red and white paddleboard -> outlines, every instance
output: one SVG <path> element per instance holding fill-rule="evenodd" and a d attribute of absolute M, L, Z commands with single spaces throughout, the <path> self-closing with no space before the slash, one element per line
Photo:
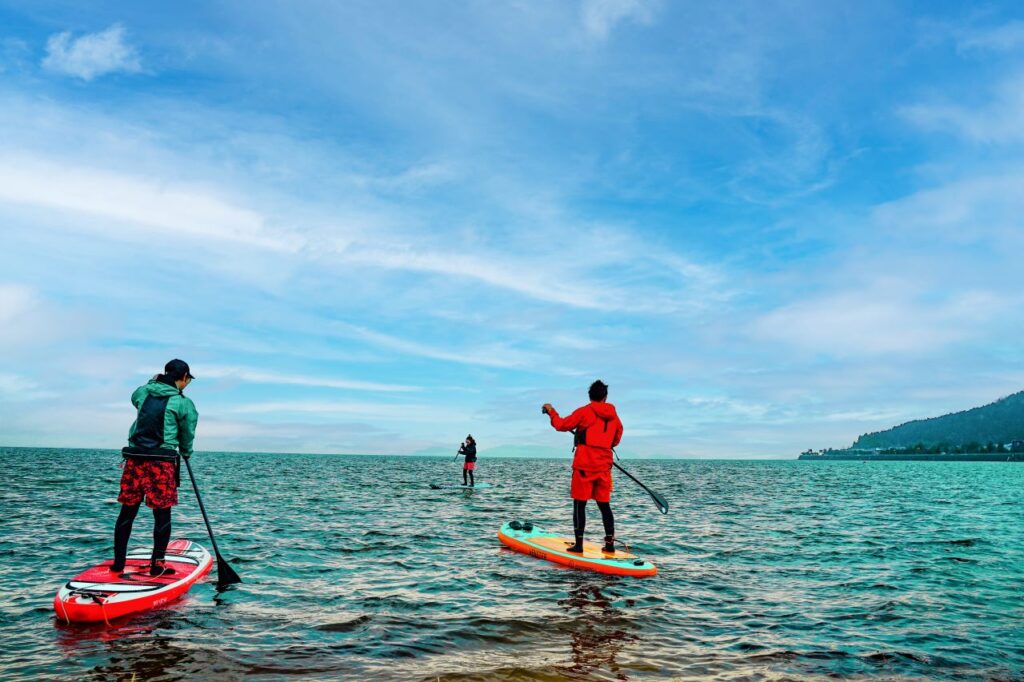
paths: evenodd
<path fill-rule="evenodd" d="M 175 539 L 169 543 L 165 556 L 166 566 L 175 570 L 175 574 L 158 577 L 149 577 L 150 549 L 129 552 L 124 573 L 113 573 L 109 569 L 113 561 L 108 560 L 81 573 L 66 583 L 58 592 L 54 600 L 54 608 L 59 618 L 67 622 L 108 621 L 131 613 L 158 608 L 179 597 L 211 570 L 213 562 L 211 554 L 201 545 L 186 539 Z"/>

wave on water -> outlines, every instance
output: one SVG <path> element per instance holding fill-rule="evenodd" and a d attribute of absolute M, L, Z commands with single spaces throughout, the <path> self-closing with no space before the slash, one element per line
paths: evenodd
<path fill-rule="evenodd" d="M 42 451 L 0 448 L 8 474 L 0 498 L 6 528 L 0 540 L 1 679 L 172 680 L 273 679 L 516 680 L 922 678 L 1020 679 L 1024 674 L 1024 633 L 1020 586 L 1024 580 L 1024 539 L 1017 510 L 1024 495 L 1024 464 L 896 462 L 866 468 L 843 462 L 633 461 L 628 469 L 668 498 L 672 511 L 663 517 L 642 490 L 618 476 L 613 501 L 618 532 L 635 553 L 658 564 L 659 575 L 642 580 L 568 570 L 504 548 L 495 536 L 502 522 L 523 518 L 569 535 L 568 460 L 479 459 L 476 480 L 499 484 L 489 490 L 430 490 L 427 481 L 460 481 L 460 466 L 444 458 L 198 453 L 192 462 L 223 553 L 245 582 L 220 593 L 210 580 L 167 608 L 99 625 L 66 625 L 55 617 L 50 604 L 59 585 L 85 567 L 108 557 L 115 515 L 119 459 L 115 451 L 46 450 L 47 467 L 38 466 Z M 186 487 L 174 515 L 174 535 L 209 543 L 193 495 Z M 140 513 L 132 545 L 147 545 L 153 519 Z M 601 514 L 589 509 L 588 539 L 600 540 Z M 49 476 L 54 469 L 76 475 Z"/>

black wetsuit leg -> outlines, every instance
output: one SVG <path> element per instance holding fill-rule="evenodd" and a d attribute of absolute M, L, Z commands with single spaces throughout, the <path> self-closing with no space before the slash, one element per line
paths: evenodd
<path fill-rule="evenodd" d="M 614 521 L 614 517 L 609 502 L 596 502 L 602 515 L 602 520 L 606 536 L 615 536 Z"/>
<path fill-rule="evenodd" d="M 125 566 L 127 551 L 133 524 L 139 509 L 139 505 L 122 505 L 122 506 L 115 525 L 114 540 L 114 562 L 111 568 L 112 571 L 117 572 L 123 571 Z"/>
<path fill-rule="evenodd" d="M 468 474 L 468 470 L 464 468 L 462 472 L 463 476 L 463 484 L 464 486 L 468 484 L 467 476 Z"/>
<path fill-rule="evenodd" d="M 472 470 L 468 470 L 469 480 L 469 485 L 471 486 L 475 486 L 474 471 Z"/>
<path fill-rule="evenodd" d="M 153 541 L 154 541 L 153 548 L 152 561 L 162 561 L 165 557 L 166 550 L 171 536 L 171 507 L 160 509 L 153 509 L 154 522 Z"/>
<path fill-rule="evenodd" d="M 573 522 L 575 541 L 575 546 L 569 549 L 572 551 L 582 552 L 583 546 L 583 541 L 586 524 L 586 512 L 587 500 L 573 500 Z"/>

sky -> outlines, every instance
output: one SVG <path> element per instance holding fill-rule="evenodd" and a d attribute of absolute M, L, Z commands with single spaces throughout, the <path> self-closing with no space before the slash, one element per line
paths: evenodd
<path fill-rule="evenodd" d="M 1020 285 L 1024 219 L 1024 11 L 1018 3 L 882 2 L 680 2 L 633 0 L 406 2 L 0 2 L 0 445 L 120 448 L 134 415 L 129 394 L 176 356 L 189 362 L 197 379 L 187 390 L 200 411 L 197 450 L 351 453 L 452 453 L 470 432 L 484 455 L 567 455 L 571 439 L 550 429 L 539 408 L 546 401 L 565 413 L 585 403 L 590 382 L 604 379 L 626 428 L 619 454 L 629 457 L 790 458 L 807 448 L 846 447 L 860 434 L 993 401 L 1024 388 L 1024 294 Z"/>

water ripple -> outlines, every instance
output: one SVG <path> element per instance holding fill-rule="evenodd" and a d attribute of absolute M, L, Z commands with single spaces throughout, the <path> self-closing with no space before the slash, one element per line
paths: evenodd
<path fill-rule="evenodd" d="M 99 626 L 68 626 L 55 621 L 50 604 L 57 587 L 77 569 L 104 556 L 117 506 L 118 457 L 113 451 L 0 449 L 8 474 L 0 499 L 5 532 L 0 538 L 2 679 L 167 680 L 300 679 L 545 680 L 711 679 L 790 680 L 876 676 L 903 679 L 1021 679 L 1024 674 L 1024 540 L 1020 529 L 1024 466 L 1008 463 L 630 462 L 629 469 L 669 498 L 673 511 L 663 517 L 629 480 L 617 480 L 615 507 L 620 534 L 662 570 L 655 579 L 635 580 L 566 570 L 507 550 L 494 537 L 500 522 L 519 517 L 568 532 L 567 462 L 481 459 L 478 478 L 497 484 L 492 490 L 429 490 L 427 482 L 458 477 L 458 467 L 445 459 L 200 453 L 193 462 L 224 553 L 246 582 L 221 594 L 206 582 L 170 608 Z M 207 542 L 192 494 L 183 489 L 174 533 Z M 134 539 L 143 545 L 152 526 L 147 514 L 140 514 Z M 592 536 L 600 535 L 600 516 L 594 508 L 588 521 Z"/>

